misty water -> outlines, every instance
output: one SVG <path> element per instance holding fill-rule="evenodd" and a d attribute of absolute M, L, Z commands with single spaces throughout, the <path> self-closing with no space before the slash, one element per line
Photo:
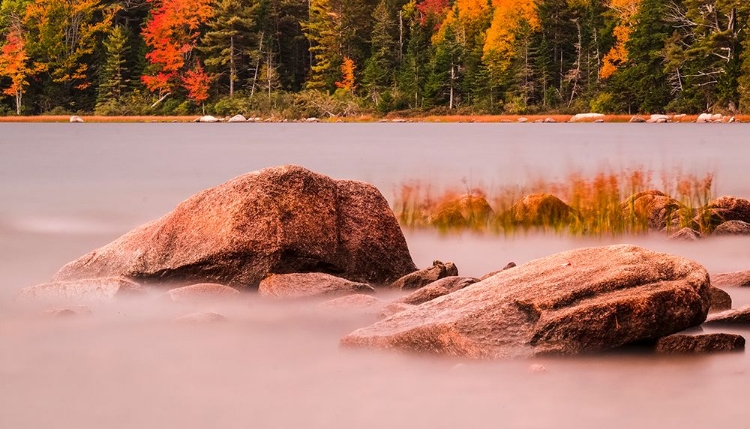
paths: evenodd
<path fill-rule="evenodd" d="M 292 162 L 336 178 L 363 180 L 375 184 L 391 202 L 400 183 L 415 179 L 438 187 L 456 185 L 494 187 L 526 184 L 538 179 L 560 180 L 570 174 L 639 168 L 660 172 L 715 173 L 715 194 L 750 198 L 750 125 L 541 124 L 0 124 L 0 428 L 100 428 L 169 427 L 346 428 L 420 427 L 513 428 L 737 427 L 746 424 L 750 361 L 744 352 L 703 356 L 660 356 L 631 351 L 592 356 L 482 362 L 338 348 L 338 338 L 377 319 L 374 315 L 320 311 L 313 302 L 275 304 L 249 294 L 235 302 L 193 306 L 166 304 L 156 291 L 139 300 L 90 305 L 92 315 L 68 320 L 52 319 L 17 306 L 13 300 L 21 288 L 47 281 L 62 265 L 163 214 L 194 193 L 249 171 Z M 421 268 L 437 259 L 455 262 L 461 275 L 481 276 L 512 261 L 519 264 L 563 250 L 616 243 L 631 243 L 692 258 L 713 273 L 750 269 L 750 237 L 713 238 L 697 242 L 669 242 L 662 236 L 583 238 L 533 233 L 504 236 L 405 231 L 412 257 Z M 217 311 L 230 319 L 224 323 L 190 326 L 170 323 L 175 317 L 194 311 Z M 750 304 L 750 291 L 731 289 L 735 307 Z M 547 372 L 529 372 L 531 364 L 543 364 Z M 748 335 L 750 330 L 722 330 Z"/>

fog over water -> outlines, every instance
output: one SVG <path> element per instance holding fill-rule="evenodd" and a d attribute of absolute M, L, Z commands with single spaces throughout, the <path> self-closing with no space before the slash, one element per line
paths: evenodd
<path fill-rule="evenodd" d="M 495 186 L 522 184 L 540 177 L 554 181 L 577 171 L 585 173 L 641 167 L 659 172 L 716 173 L 717 193 L 750 198 L 750 125 L 517 124 L 0 124 L 0 413 L 0 428 L 256 427 L 261 428 L 437 427 L 518 428 L 740 427 L 746 423 L 750 362 L 745 353 L 707 356 L 667 357 L 633 352 L 569 358 L 477 362 L 338 348 L 338 338 L 377 319 L 375 315 L 322 311 L 315 302 L 275 303 L 247 294 L 234 303 L 211 302 L 196 306 L 165 303 L 157 290 L 137 300 L 91 305 L 91 316 L 55 320 L 12 302 L 20 288 L 47 281 L 65 263 L 168 211 L 194 193 L 260 167 L 294 163 L 334 177 L 370 181 L 392 202 L 397 185 L 414 178 L 441 185 L 468 183 Z M 695 259 L 712 273 L 750 269 L 750 238 L 715 238 L 696 243 L 668 242 L 661 236 L 582 238 L 529 233 L 506 237 L 406 231 L 406 237 L 415 262 L 422 268 L 436 259 L 455 261 L 461 275 L 480 276 L 513 261 L 519 264 L 565 249 L 627 242 Z M 174 318 L 195 311 L 215 311 L 227 317 L 227 322 L 197 326 L 171 323 Z M 735 306 L 750 305 L 750 291 L 732 289 Z M 529 373 L 530 364 L 543 364 L 548 372 Z"/>

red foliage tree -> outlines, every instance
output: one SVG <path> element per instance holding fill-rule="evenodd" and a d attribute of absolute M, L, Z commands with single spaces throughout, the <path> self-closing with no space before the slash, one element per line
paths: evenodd
<path fill-rule="evenodd" d="M 186 72 L 182 78 L 183 85 L 188 92 L 188 97 L 197 104 L 203 106 L 203 103 L 209 96 L 208 92 L 210 87 L 210 76 L 206 73 L 199 61 L 194 68 Z"/>
<path fill-rule="evenodd" d="M 162 98 L 169 94 L 181 80 L 186 61 L 195 46 L 200 34 L 198 30 L 201 24 L 212 16 L 212 10 L 210 6 L 210 0 L 148 0 L 152 5 L 151 18 L 146 24 L 142 32 L 142 36 L 150 51 L 145 55 L 151 65 L 149 74 L 142 76 L 142 81 L 151 92 L 158 92 Z"/>

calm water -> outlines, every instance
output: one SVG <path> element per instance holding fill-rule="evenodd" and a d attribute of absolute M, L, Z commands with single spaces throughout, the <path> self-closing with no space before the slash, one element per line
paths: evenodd
<path fill-rule="evenodd" d="M 480 363 L 338 349 L 337 338 L 373 320 L 372 316 L 322 314 L 311 305 L 277 305 L 250 296 L 231 306 L 215 304 L 198 308 L 167 306 L 153 299 L 92 307 L 93 316 L 71 321 L 49 320 L 16 308 L 11 301 L 20 288 L 48 280 L 61 265 L 164 213 L 194 193 L 248 171 L 292 162 L 334 177 L 366 180 L 378 186 L 389 200 L 404 180 L 418 179 L 445 186 L 464 183 L 500 186 L 563 178 L 571 173 L 644 168 L 658 172 L 716 173 L 717 193 L 750 198 L 750 125 L 524 124 L 0 124 L 0 411 L 0 428 L 274 427 L 485 427 L 489 428 L 610 427 L 735 427 L 746 424 L 750 361 L 744 353 L 680 358 L 647 356 L 642 354 Z M 434 259 L 453 260 L 463 275 L 480 276 L 513 261 L 520 263 L 559 251 L 584 246 L 629 242 L 690 257 L 714 272 L 750 269 L 750 238 L 732 238 L 673 244 L 660 237 L 584 239 L 537 235 L 508 238 L 406 232 L 416 265 L 427 266 Z M 169 320 L 192 310 L 215 310 L 231 319 L 224 324 L 199 328 L 172 325 Z M 750 304 L 750 292 L 732 290 L 735 306 Z M 533 375 L 526 370 L 533 363 L 543 364 L 549 371 Z"/>

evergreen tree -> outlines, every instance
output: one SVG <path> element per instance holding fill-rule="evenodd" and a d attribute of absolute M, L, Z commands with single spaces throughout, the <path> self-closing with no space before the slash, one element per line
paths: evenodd
<path fill-rule="evenodd" d="M 258 43 L 259 38 L 254 29 L 256 25 L 256 16 L 261 3 L 255 1 L 249 2 L 244 2 L 240 0 L 215 0 L 212 4 L 213 16 L 206 24 L 207 29 L 201 38 L 199 49 L 203 54 L 205 64 L 208 70 L 217 76 L 224 87 L 228 87 L 228 93 L 231 98 L 234 94 L 236 82 L 248 76 L 241 76 L 239 71 L 247 69 L 246 63 L 248 59 L 247 50 Z"/>
<path fill-rule="evenodd" d="M 130 73 L 126 66 L 126 59 L 130 51 L 128 31 L 124 26 L 115 26 L 110 32 L 108 37 L 104 42 L 104 47 L 106 51 L 106 60 L 102 67 L 99 86 L 97 92 L 97 111 L 107 105 L 116 104 L 120 102 L 130 82 Z"/>
<path fill-rule="evenodd" d="M 373 12 L 374 26 L 371 40 L 372 52 L 370 57 L 366 62 L 363 79 L 364 85 L 376 106 L 380 103 L 380 93 L 391 84 L 395 65 L 397 61 L 395 48 L 396 44 L 395 40 L 392 34 L 395 28 L 395 21 L 389 8 L 386 0 L 381 0 Z"/>
<path fill-rule="evenodd" d="M 633 17 L 635 24 L 627 42 L 624 47 L 628 53 L 627 61 L 613 76 L 610 83 L 612 90 L 623 109 L 628 112 L 635 112 L 652 113 L 664 111 L 671 98 L 670 91 L 665 73 L 663 53 L 672 29 L 665 20 L 666 5 L 660 0 L 642 0 L 637 13 Z"/>

